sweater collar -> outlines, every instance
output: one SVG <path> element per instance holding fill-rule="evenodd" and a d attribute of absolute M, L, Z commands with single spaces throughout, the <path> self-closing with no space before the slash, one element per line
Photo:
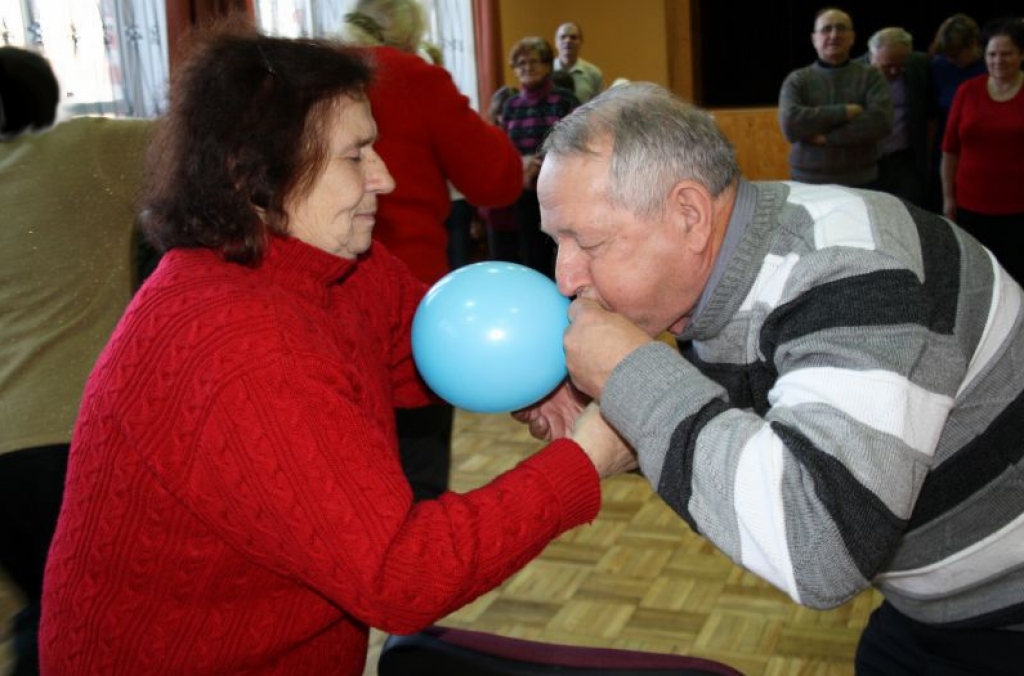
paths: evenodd
<path fill-rule="evenodd" d="M 329 288 L 339 282 L 356 268 L 359 259 L 354 260 L 338 257 L 290 236 L 272 235 L 261 265 L 270 278 L 280 285 L 310 298 L 325 299 Z"/>
<path fill-rule="evenodd" d="M 719 334 L 738 310 L 760 271 L 761 263 L 771 243 L 777 213 L 783 204 L 788 191 L 784 183 L 778 182 L 753 183 L 741 178 L 734 207 L 727 228 L 726 238 L 690 323 L 685 328 L 679 338 L 683 340 L 705 340 Z"/>
<path fill-rule="evenodd" d="M 540 86 L 532 90 L 523 89 L 521 93 L 522 97 L 529 103 L 534 103 L 538 102 L 548 95 L 554 87 L 553 81 L 548 77 Z"/>
<path fill-rule="evenodd" d="M 832 70 L 840 69 L 845 67 L 852 62 L 848 57 L 848 59 L 843 62 L 838 64 L 834 64 L 830 63 L 818 58 L 815 63 L 820 67 L 825 69 Z"/>

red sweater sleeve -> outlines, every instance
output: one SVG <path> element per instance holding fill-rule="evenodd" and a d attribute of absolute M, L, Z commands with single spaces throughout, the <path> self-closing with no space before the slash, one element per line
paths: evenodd
<path fill-rule="evenodd" d="M 438 500 L 413 504 L 411 494 L 389 442 L 355 402 L 339 396 L 346 377 L 319 363 L 302 364 L 289 357 L 239 378 L 222 389 L 205 418 L 189 474 L 170 489 L 198 511 L 197 517 L 246 556 L 283 576 L 300 580 L 362 621 L 390 632 L 410 632 L 443 617 L 496 585 L 535 556 L 555 536 L 596 516 L 600 503 L 598 479 L 592 465 L 576 444 L 566 440 L 556 442 L 481 489 L 462 495 L 448 493 Z"/>

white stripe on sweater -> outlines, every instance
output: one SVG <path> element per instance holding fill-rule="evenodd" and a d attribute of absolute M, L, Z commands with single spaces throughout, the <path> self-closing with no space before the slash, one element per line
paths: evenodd
<path fill-rule="evenodd" d="M 768 394 L 768 400 L 772 407 L 794 408 L 805 404 L 825 404 L 849 416 L 861 424 L 897 437 L 913 449 L 929 456 L 933 455 L 953 402 L 953 398 L 928 391 L 891 372 L 877 369 L 860 371 L 831 367 L 814 367 L 800 369 L 781 375 Z"/>
<path fill-rule="evenodd" d="M 739 527 L 741 565 L 784 591 L 796 602 L 800 602 L 787 542 L 784 508 L 781 499 L 781 485 L 784 462 L 784 448 L 782 442 L 766 424 L 747 441 L 740 455 L 734 480 L 735 509 Z"/>
<path fill-rule="evenodd" d="M 750 312 L 757 302 L 765 304 L 770 308 L 775 308 L 779 303 L 788 280 L 800 258 L 797 254 L 792 253 L 784 257 L 770 254 L 766 255 L 756 278 L 740 308 L 740 312 Z"/>
<path fill-rule="evenodd" d="M 841 246 L 871 250 L 875 249 L 876 245 L 865 201 L 855 193 L 835 185 L 814 185 L 788 182 L 791 190 L 786 201 L 804 207 L 815 221 L 815 245 L 819 250 L 831 246 Z"/>
<path fill-rule="evenodd" d="M 995 276 L 992 298 L 984 331 L 969 365 L 968 371 L 957 393 L 959 395 L 967 389 L 975 379 L 989 364 L 993 357 L 1003 346 L 1006 340 L 1016 335 L 1016 327 L 1022 307 L 1021 289 L 997 263 L 991 253 L 986 251 L 990 258 Z"/>

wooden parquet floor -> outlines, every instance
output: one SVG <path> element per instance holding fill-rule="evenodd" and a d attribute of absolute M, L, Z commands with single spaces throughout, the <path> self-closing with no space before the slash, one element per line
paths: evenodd
<path fill-rule="evenodd" d="M 654 493 L 640 476 L 626 475 L 604 482 L 602 510 L 593 524 L 573 530 L 549 545 L 541 555 L 504 584 L 439 622 L 445 625 L 540 641 L 693 655 L 720 660 L 749 676 L 853 676 L 852 658 L 860 632 L 881 596 L 869 590 L 839 608 L 823 612 L 800 607 L 764 582 L 734 565 L 703 538 L 693 533 Z M 462 492 L 478 487 L 534 452 L 540 445 L 507 415 L 481 415 L 458 411 L 453 446 L 452 489 Z M 0 579 L 0 619 L 5 620 L 18 606 L 18 599 Z M 376 660 L 385 635 L 375 630 L 364 676 L 376 676 Z M 6 673 L 7 644 L 0 645 L 0 674 Z"/>
<path fill-rule="evenodd" d="M 593 524 L 570 531 L 547 547 L 542 555 L 499 587 L 439 622 L 444 625 L 539 641 L 693 655 L 722 661 L 749 676 L 853 676 L 852 657 L 861 631 L 881 597 L 874 591 L 865 592 L 839 608 L 823 612 L 800 607 L 765 582 L 736 566 L 705 539 L 693 533 L 653 492 L 642 477 L 627 474 L 604 482 L 602 510 Z M 481 415 L 458 411 L 453 444 L 452 489 L 461 492 L 478 487 L 534 452 L 540 444 L 507 415 Z M 365 676 L 376 676 L 375 661 L 384 635 L 374 632 Z"/>

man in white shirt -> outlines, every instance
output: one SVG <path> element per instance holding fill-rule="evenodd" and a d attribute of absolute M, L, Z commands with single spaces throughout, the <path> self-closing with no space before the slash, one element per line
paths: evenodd
<path fill-rule="evenodd" d="M 574 93 L 581 103 L 585 103 L 602 91 L 603 87 L 603 73 L 599 67 L 579 57 L 579 53 L 583 40 L 582 29 L 575 23 L 568 22 L 560 25 L 556 32 L 555 40 L 558 52 L 554 65 L 556 71 L 566 71 L 572 75 L 575 86 Z"/>

